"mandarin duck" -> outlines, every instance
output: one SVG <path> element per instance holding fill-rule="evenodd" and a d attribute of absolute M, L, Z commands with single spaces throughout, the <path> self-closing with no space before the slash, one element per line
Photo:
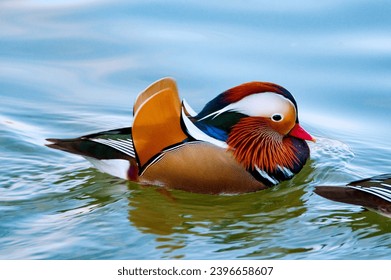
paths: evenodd
<path fill-rule="evenodd" d="M 222 93 L 209 102 L 197 115 L 184 100 L 180 101 L 175 81 L 170 78 L 164 78 L 152 84 L 139 94 L 133 108 L 133 127 L 121 128 L 87 135 L 72 139 L 46 139 L 51 143 L 46 146 L 83 156 L 101 171 L 142 184 L 161 186 L 193 192 L 213 194 L 231 194 L 257 191 L 277 184 L 292 177 L 301 170 L 309 156 L 309 148 L 305 140 L 314 141 L 314 138 L 299 125 L 296 101 L 290 92 L 278 85 L 266 82 L 250 82 L 232 88 Z"/>
<path fill-rule="evenodd" d="M 315 193 L 323 197 L 334 201 L 351 204 L 358 205 L 374 211 L 386 216 L 391 217 L 391 174 L 385 174 L 352 182 L 344 186 L 319 186 L 315 187 Z"/>

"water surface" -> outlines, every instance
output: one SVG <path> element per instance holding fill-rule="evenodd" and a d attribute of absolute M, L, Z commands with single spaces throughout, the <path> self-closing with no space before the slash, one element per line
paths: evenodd
<path fill-rule="evenodd" d="M 334 184 L 339 185 L 361 178 L 391 172 L 390 124 L 391 116 L 391 5 L 386 1 L 328 1 L 320 4 L 302 0 L 271 3 L 267 1 L 231 1 L 223 5 L 218 1 L 169 1 L 26 1 L 0 1 L 0 157 L 2 162 L 0 176 L 0 259 L 389 259 L 391 255 L 391 223 L 389 219 L 359 207 L 331 202 L 315 195 L 312 191 L 316 185 Z M 176 191 L 163 192 L 156 188 L 140 186 L 97 172 L 83 158 L 45 148 L 44 139 L 50 137 L 66 138 L 131 124 L 133 102 L 138 93 L 150 83 L 165 76 L 176 78 L 182 96 L 197 110 L 213 97 L 227 88 L 252 80 L 271 81 L 282 85 L 291 91 L 298 102 L 301 124 L 319 140 L 311 145 L 312 157 L 301 173 L 292 180 L 265 191 L 235 196 L 209 196 Z"/>

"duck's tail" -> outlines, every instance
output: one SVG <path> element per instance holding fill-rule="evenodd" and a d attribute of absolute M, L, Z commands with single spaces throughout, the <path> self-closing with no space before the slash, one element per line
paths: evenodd
<path fill-rule="evenodd" d="M 68 139 L 46 139 L 49 143 L 45 145 L 52 148 L 83 156 L 87 159 L 98 169 L 103 172 L 125 179 L 137 180 L 138 170 L 132 138 L 132 130 L 131 126 L 126 128 L 116 129 L 93 134 L 86 135 L 78 138 Z"/>

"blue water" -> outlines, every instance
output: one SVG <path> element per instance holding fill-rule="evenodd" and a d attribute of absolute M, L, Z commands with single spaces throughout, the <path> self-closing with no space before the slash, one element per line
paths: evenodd
<path fill-rule="evenodd" d="M 83 1 L 0 1 L 0 259 L 391 259 L 391 219 L 358 207 L 329 201 L 313 194 L 314 186 L 331 184 L 342 185 L 356 179 L 391 172 L 390 124 L 391 113 L 391 6 L 388 1 L 281 1 L 274 3 L 267 1 L 207 1 Z M 162 192 L 155 188 L 141 186 L 99 173 L 82 158 L 46 148 L 43 139 L 50 137 L 66 138 L 131 125 L 133 101 L 139 92 L 152 82 L 166 76 L 174 77 L 177 81 L 181 95 L 197 110 L 218 93 L 243 82 L 258 80 L 278 83 L 292 92 L 298 103 L 301 124 L 319 140 L 311 146 L 311 159 L 300 174 L 290 181 L 264 191 L 236 196 L 209 196 L 176 191 Z"/>

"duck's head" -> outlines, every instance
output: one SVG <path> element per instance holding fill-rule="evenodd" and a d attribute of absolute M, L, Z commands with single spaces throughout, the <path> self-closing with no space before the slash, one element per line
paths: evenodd
<path fill-rule="evenodd" d="M 297 103 L 289 91 L 278 85 L 266 82 L 249 82 L 227 90 L 209 102 L 196 117 L 198 125 L 203 131 L 213 137 L 226 142 L 237 160 L 250 170 L 258 169 L 269 173 L 276 173 L 280 169 L 294 171 L 303 165 L 308 156 L 308 148 L 304 140 L 314 141 L 313 137 L 299 125 Z"/>

